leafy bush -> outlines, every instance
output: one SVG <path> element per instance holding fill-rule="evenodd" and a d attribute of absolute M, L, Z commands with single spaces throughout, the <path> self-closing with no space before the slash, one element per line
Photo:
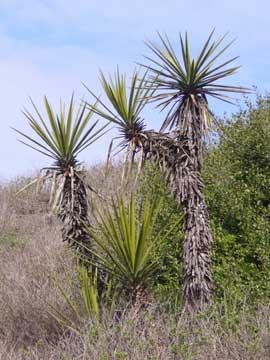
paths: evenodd
<path fill-rule="evenodd" d="M 215 234 L 214 257 L 214 273 L 218 297 L 223 293 L 222 289 L 230 284 L 241 292 L 245 287 L 250 293 L 250 300 L 254 297 L 268 297 L 270 293 L 270 205 L 270 181 L 269 172 L 270 150 L 270 96 L 263 97 L 258 95 L 255 106 L 248 102 L 246 110 L 241 110 L 223 125 L 219 145 L 210 149 L 205 164 L 204 175 L 206 183 L 206 194 L 212 221 L 212 227 Z"/>
<path fill-rule="evenodd" d="M 183 212 L 175 201 L 167 187 L 163 177 L 158 168 L 158 167 L 151 163 L 147 163 L 144 168 L 143 175 L 140 180 L 138 192 L 143 197 L 147 197 L 152 198 L 157 197 L 162 199 L 162 206 L 156 220 L 157 226 L 163 228 L 165 221 L 167 226 L 171 226 L 177 222 L 178 224 L 172 232 L 165 238 L 161 235 L 161 240 L 155 248 L 154 256 L 159 258 L 160 267 L 155 279 L 155 286 L 154 291 L 156 295 L 161 301 L 168 300 L 168 294 L 171 297 L 182 297 L 181 289 L 182 265 L 181 259 L 182 249 L 182 243 L 184 236 L 182 228 L 183 228 Z"/>
<path fill-rule="evenodd" d="M 208 149 L 204 165 L 205 193 L 211 220 L 212 230 L 214 234 L 213 261 L 213 272 L 215 284 L 215 295 L 219 301 L 224 301 L 225 294 L 224 289 L 232 296 L 241 297 L 245 292 L 245 301 L 252 302 L 259 297 L 266 300 L 270 297 L 270 181 L 269 165 L 270 161 L 270 96 L 258 96 L 255 106 L 248 102 L 245 110 L 241 110 L 230 119 L 225 119 L 219 132 L 219 142 Z M 157 294 L 163 297 L 181 292 L 181 252 L 183 236 L 180 225 L 157 250 L 162 259 L 163 271 L 161 275 L 157 277 L 156 286 Z M 146 194 L 156 195 L 164 198 L 164 205 L 157 221 L 162 221 L 167 214 L 171 212 L 170 222 L 183 215 L 168 191 L 166 186 L 158 169 L 148 165 L 144 170 L 144 176 L 142 180 L 140 192 Z"/>

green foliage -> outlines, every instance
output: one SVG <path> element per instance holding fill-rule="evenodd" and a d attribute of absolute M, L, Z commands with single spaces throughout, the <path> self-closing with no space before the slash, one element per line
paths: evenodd
<path fill-rule="evenodd" d="M 184 237 L 183 230 L 183 212 L 173 198 L 165 183 L 164 178 L 155 164 L 145 163 L 143 175 L 140 179 L 139 190 L 140 196 L 152 198 L 157 197 L 162 199 L 162 206 L 156 220 L 157 225 L 162 228 L 164 227 L 164 222 L 166 222 L 166 226 L 171 226 L 175 223 L 178 223 L 177 227 L 164 239 L 161 235 L 161 240 L 155 248 L 154 256 L 158 258 L 160 263 L 160 270 L 155 278 L 155 293 L 161 300 L 168 301 L 168 295 L 181 298 L 181 294 L 179 292 L 181 288 L 182 266 L 182 241 Z"/>
<path fill-rule="evenodd" d="M 114 200 L 111 209 L 108 206 L 97 209 L 97 216 L 98 230 L 94 231 L 90 228 L 87 229 L 97 244 L 97 251 L 93 253 L 96 257 L 97 265 L 107 272 L 113 274 L 131 301 L 136 303 L 138 295 L 146 292 L 149 288 L 155 276 L 158 272 L 160 263 L 158 257 L 153 256 L 156 248 L 163 238 L 163 242 L 177 226 L 179 221 L 169 224 L 157 224 L 157 220 L 162 204 L 161 199 L 157 200 L 147 198 L 141 201 L 136 201 L 134 195 L 132 195 L 126 207 L 123 198 L 119 197 L 116 202 Z"/>
<path fill-rule="evenodd" d="M 206 193 L 215 234 L 214 257 L 214 270 L 217 295 L 222 297 L 223 289 L 231 285 L 237 291 L 242 292 L 245 287 L 250 293 L 250 300 L 260 297 L 270 296 L 270 221 L 270 175 L 269 171 L 270 149 L 270 96 L 263 97 L 258 95 L 256 104 L 247 103 L 247 109 L 241 111 L 225 123 L 220 134 L 220 144 L 209 151 L 205 164 L 204 176 L 206 183 Z"/>
<path fill-rule="evenodd" d="M 143 127 L 143 121 L 140 119 L 141 113 L 147 102 L 147 97 L 150 93 L 150 89 L 145 89 L 146 73 L 145 73 L 140 80 L 138 71 L 134 71 L 131 81 L 128 94 L 127 92 L 126 77 L 123 73 L 121 75 L 118 68 L 114 78 L 109 77 L 107 80 L 103 72 L 100 72 L 100 78 L 102 87 L 113 109 L 111 111 L 89 88 L 88 90 L 92 96 L 94 96 L 98 104 L 100 104 L 104 110 L 100 110 L 87 102 L 87 107 L 92 111 L 109 121 L 115 123 L 120 128 L 122 132 L 127 133 L 130 131 Z"/>
<path fill-rule="evenodd" d="M 74 165 L 75 157 L 82 151 L 93 143 L 101 136 L 104 129 L 108 124 L 96 130 L 97 121 L 87 128 L 90 123 L 93 112 L 91 111 L 86 112 L 86 107 L 80 107 L 76 115 L 74 117 L 74 103 L 72 95 L 67 114 L 65 112 L 65 108 L 61 103 L 59 115 L 55 115 L 47 97 L 44 97 L 44 101 L 47 119 L 43 118 L 35 104 L 32 102 L 35 111 L 34 115 L 25 109 L 24 114 L 28 120 L 31 127 L 39 140 L 37 140 L 18 130 L 14 129 L 18 134 L 28 141 L 27 143 L 21 140 L 21 142 L 46 156 L 53 158 L 58 166 L 61 165 L 62 169 Z"/>
<path fill-rule="evenodd" d="M 22 245 L 21 240 L 20 242 L 17 236 L 16 231 L 10 230 L 9 231 L 5 231 L 1 233 L 0 238 L 0 248 L 2 247 L 15 248 Z"/>
<path fill-rule="evenodd" d="M 230 298 L 230 302 L 237 301 L 238 305 L 241 301 L 251 303 L 260 299 L 268 299 L 270 295 L 270 176 L 269 168 L 270 158 L 270 97 L 258 96 L 256 104 L 247 103 L 247 108 L 234 115 L 232 119 L 226 119 L 219 135 L 220 140 L 217 146 L 211 146 L 206 155 L 204 166 L 205 193 L 211 220 L 211 227 L 214 234 L 213 264 L 215 287 L 215 294 L 218 301 L 225 302 L 224 297 Z M 156 293 L 163 298 L 181 292 L 181 252 L 183 235 L 182 230 L 177 228 L 157 250 L 160 254 L 163 266 L 161 275 L 157 277 L 156 286 Z M 170 222 L 181 215 L 181 211 L 169 193 L 160 173 L 157 168 L 147 166 L 144 171 L 144 175 L 140 192 L 144 194 L 156 195 L 164 198 L 163 206 L 157 221 L 161 221 L 168 213 L 172 213 Z"/>
<path fill-rule="evenodd" d="M 119 145 L 121 149 L 125 149 L 127 150 L 126 154 L 125 165 L 123 170 L 122 179 L 127 178 L 131 171 L 131 166 L 134 162 L 136 153 L 139 153 L 138 172 L 139 174 L 143 161 L 143 148 L 142 143 L 145 138 L 143 131 L 145 128 L 145 122 L 142 116 L 142 112 L 148 101 L 148 97 L 152 95 L 154 90 L 146 88 L 147 78 L 147 72 L 140 78 L 139 72 L 135 70 L 130 82 L 129 87 L 127 87 L 125 74 L 121 74 L 118 69 L 113 78 L 109 75 L 108 79 L 101 71 L 100 76 L 101 84 L 109 104 L 107 107 L 90 89 L 86 88 L 95 99 L 102 109 L 87 103 L 87 107 L 92 111 L 103 118 L 117 125 L 120 135 L 121 141 Z M 110 159 L 114 139 L 112 139 L 108 155 L 108 162 Z"/>
<path fill-rule="evenodd" d="M 73 281 L 72 275 L 67 272 L 65 274 L 65 283 L 61 282 L 58 278 L 54 277 L 53 279 L 55 284 L 66 304 L 69 310 L 69 312 L 60 311 L 57 307 L 49 304 L 51 315 L 63 326 L 79 334 L 80 329 L 89 319 L 100 322 L 112 317 L 114 313 L 117 299 L 119 295 L 117 287 L 113 286 L 113 282 L 112 278 L 107 277 L 103 284 L 102 290 L 99 289 L 100 281 L 98 278 L 98 270 L 96 269 L 92 272 L 84 266 L 79 266 L 77 269 L 77 282 Z M 80 288 L 76 288 L 78 284 Z"/>
<path fill-rule="evenodd" d="M 162 131 L 168 127 L 172 128 L 179 127 L 185 134 L 187 125 L 189 121 L 189 116 L 198 113 L 201 119 L 202 125 L 200 131 L 204 134 L 214 118 L 208 106 L 207 100 L 207 96 L 213 97 L 226 102 L 230 102 L 231 98 L 226 95 L 229 93 L 246 93 L 250 90 L 240 87 L 224 85 L 217 82 L 222 79 L 232 75 L 239 69 L 239 66 L 227 67 L 238 58 L 236 57 L 232 58 L 220 64 L 216 62 L 220 60 L 221 55 L 228 49 L 232 42 L 221 48 L 225 35 L 216 41 L 211 40 L 215 31 L 213 30 L 204 44 L 201 51 L 197 57 L 193 59 L 191 58 L 190 49 L 187 33 L 183 39 L 180 33 L 180 46 L 181 52 L 179 57 L 166 35 L 162 36 L 158 33 L 161 46 L 148 40 L 147 45 L 152 52 L 153 57 L 145 57 L 152 62 L 150 66 L 144 65 L 151 72 L 150 80 L 152 84 L 148 85 L 158 91 L 151 96 L 151 101 L 159 101 L 158 105 L 162 110 L 168 107 L 169 111 L 162 126 Z"/>
<path fill-rule="evenodd" d="M 34 138 L 18 130 L 14 129 L 27 142 L 21 141 L 25 145 L 53 159 L 54 163 L 50 166 L 45 168 L 41 174 L 18 192 L 24 191 L 30 186 L 37 183 L 37 187 L 44 185 L 47 181 L 50 185 L 50 204 L 57 214 L 63 223 L 62 232 L 63 241 L 67 241 L 74 246 L 74 241 L 89 242 L 90 240 L 83 231 L 81 223 L 87 221 L 87 211 L 88 203 L 86 197 L 87 190 L 95 191 L 85 180 L 85 171 L 81 167 L 77 158 L 78 154 L 84 150 L 96 141 L 103 135 L 108 123 L 101 127 L 97 128 L 98 121 L 91 123 L 93 112 L 86 109 L 86 105 L 81 105 L 76 113 L 74 110 L 74 101 L 72 97 L 66 114 L 65 105 L 60 104 L 60 110 L 58 114 L 54 114 L 53 110 L 47 98 L 44 96 L 45 111 L 46 116 L 43 117 L 34 103 L 32 102 L 34 109 L 33 115 L 25 109 L 24 114 L 28 120 L 30 126 L 34 132 Z"/>

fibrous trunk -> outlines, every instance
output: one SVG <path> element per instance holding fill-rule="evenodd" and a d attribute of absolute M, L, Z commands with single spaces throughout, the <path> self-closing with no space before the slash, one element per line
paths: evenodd
<path fill-rule="evenodd" d="M 87 257 L 89 258 L 89 252 L 86 248 L 91 248 L 91 237 L 85 228 L 85 226 L 90 227 L 90 221 L 88 215 L 88 204 L 86 187 L 82 178 L 75 172 L 71 177 L 69 173 L 65 178 L 65 182 L 57 214 L 62 223 L 62 229 L 61 227 L 63 241 L 67 241 L 71 247 L 77 251 L 80 256 Z"/>
<path fill-rule="evenodd" d="M 185 212 L 184 231 L 185 235 L 183 247 L 183 271 L 184 297 L 186 308 L 190 311 L 198 311 L 211 302 L 213 290 L 212 285 L 211 262 L 211 251 L 213 239 L 210 228 L 209 217 L 203 193 L 203 183 L 201 175 L 202 159 L 202 148 L 203 144 L 197 133 L 192 122 L 184 135 L 180 136 L 178 132 L 173 132 L 169 134 L 163 134 L 152 132 L 145 132 L 145 139 L 143 145 L 145 153 L 145 157 L 154 160 L 160 167 L 176 200 L 181 206 Z"/>
<path fill-rule="evenodd" d="M 188 310 L 194 311 L 198 311 L 211 302 L 212 294 L 213 290 L 212 285 L 211 262 L 211 251 L 213 240 L 210 228 L 209 217 L 203 193 L 203 183 L 201 175 L 201 154 L 195 154 L 200 150 L 192 137 L 188 137 L 181 141 L 182 149 L 181 161 L 175 170 L 175 177 L 171 184 L 172 190 L 176 198 L 183 208 L 185 213 L 184 231 L 185 235 L 183 247 L 183 258 L 184 266 L 183 270 L 184 293 L 185 303 Z"/>

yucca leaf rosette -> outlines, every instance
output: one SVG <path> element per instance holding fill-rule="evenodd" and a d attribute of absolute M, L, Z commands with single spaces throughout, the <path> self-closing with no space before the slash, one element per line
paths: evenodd
<path fill-rule="evenodd" d="M 126 151 L 125 165 L 123 175 L 124 178 L 134 161 L 136 154 L 138 154 L 138 170 L 140 171 L 143 161 L 143 144 L 146 137 L 145 132 L 146 124 L 142 113 L 147 103 L 149 96 L 153 94 L 154 90 L 146 88 L 145 85 L 147 82 L 147 72 L 140 77 L 139 71 L 135 70 L 132 76 L 129 84 L 127 84 L 126 75 L 120 73 L 118 68 L 113 77 L 110 76 L 106 77 L 103 72 L 100 72 L 100 79 L 103 90 L 105 94 L 108 105 L 94 94 L 91 90 L 87 88 L 90 93 L 96 100 L 100 107 L 95 107 L 87 102 L 87 107 L 98 115 L 116 125 L 119 131 L 120 144 L 117 145 Z"/>
<path fill-rule="evenodd" d="M 80 244 L 81 243 L 90 247 L 91 240 L 82 223 L 90 224 L 88 216 L 88 209 L 87 188 L 94 189 L 87 183 L 86 174 L 78 160 L 78 155 L 101 137 L 104 133 L 108 123 L 98 128 L 98 121 L 92 121 L 93 111 L 87 110 L 85 105 L 80 106 L 76 113 L 74 109 L 74 100 L 72 95 L 67 111 L 61 103 L 59 113 L 55 114 L 47 98 L 48 97 L 44 97 L 45 113 L 44 117 L 32 100 L 33 113 L 27 110 L 23 112 L 27 119 L 30 126 L 34 132 L 34 136 L 31 136 L 19 130 L 13 129 L 20 135 L 22 143 L 40 153 L 53 160 L 52 164 L 45 168 L 40 178 L 51 181 L 51 196 L 50 201 L 62 223 L 62 232 L 63 240 L 68 242 L 74 247 L 84 251 Z"/>
<path fill-rule="evenodd" d="M 146 44 L 151 51 L 153 56 L 145 56 L 150 61 L 150 65 L 143 65 L 150 72 L 150 80 L 147 87 L 154 87 L 156 91 L 151 97 L 150 101 L 158 102 L 158 107 L 162 110 L 169 108 L 162 126 L 162 130 L 178 128 L 183 133 L 187 132 L 188 123 L 195 113 L 200 119 L 198 126 L 198 132 L 206 133 L 215 117 L 209 107 L 207 98 L 210 97 L 218 99 L 225 102 L 234 103 L 234 97 L 228 94 L 239 93 L 250 93 L 249 89 L 242 87 L 229 85 L 225 85 L 219 81 L 234 74 L 239 70 L 240 66 L 229 66 L 239 57 L 237 56 L 229 59 L 224 62 L 218 62 L 223 54 L 232 45 L 232 41 L 222 47 L 226 34 L 216 41 L 212 40 L 214 33 L 213 30 L 196 58 L 191 58 L 191 54 L 187 32 L 184 39 L 180 33 L 179 38 L 180 45 L 178 53 L 173 47 L 166 34 L 163 36 L 158 33 L 160 45 L 147 40 Z"/>
<path fill-rule="evenodd" d="M 118 281 L 121 288 L 126 294 L 131 304 L 136 305 L 145 305 L 151 300 L 149 296 L 151 286 L 158 271 L 160 266 L 158 251 L 159 246 L 179 224 L 181 220 L 173 222 L 169 222 L 170 215 L 160 223 L 158 217 L 162 207 L 162 200 L 157 198 L 153 199 L 136 199 L 134 192 L 126 202 L 122 195 L 112 201 L 112 206 L 105 205 L 98 208 L 95 216 L 97 225 L 95 229 L 87 227 L 88 231 L 95 241 L 96 248 L 93 252 L 95 257 L 97 266 L 114 277 Z"/>

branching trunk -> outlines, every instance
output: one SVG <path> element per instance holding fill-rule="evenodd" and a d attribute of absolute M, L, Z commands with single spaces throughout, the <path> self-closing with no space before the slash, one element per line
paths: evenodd
<path fill-rule="evenodd" d="M 184 297 L 186 309 L 190 311 L 198 311 L 211 302 L 213 290 L 211 268 L 211 251 L 213 240 L 210 228 L 209 217 L 203 193 L 203 182 L 201 177 L 202 157 L 202 141 L 193 132 L 197 130 L 190 126 L 185 137 L 179 138 L 179 133 L 163 134 L 152 132 L 145 132 L 145 138 L 143 145 L 145 157 L 157 163 L 161 169 L 177 202 L 181 205 L 185 213 L 185 218 L 184 227 L 185 237 L 183 247 L 183 257 L 184 269 L 183 273 L 184 293 Z"/>

